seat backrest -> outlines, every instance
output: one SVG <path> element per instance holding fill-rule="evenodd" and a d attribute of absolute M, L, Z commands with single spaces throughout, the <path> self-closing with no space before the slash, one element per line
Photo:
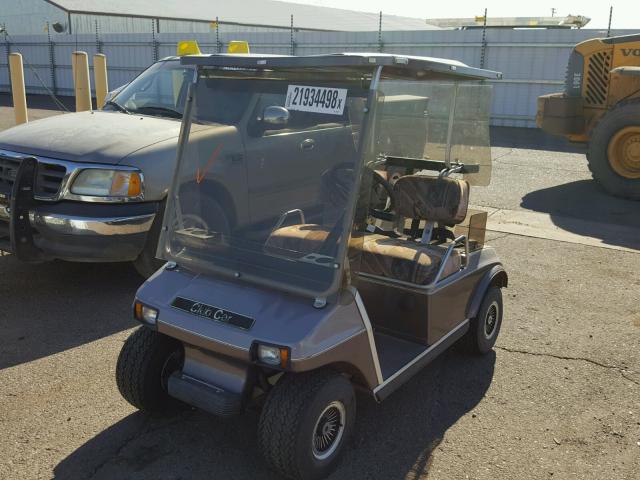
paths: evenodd
<path fill-rule="evenodd" d="M 440 177 L 421 175 L 407 175 L 398 179 L 394 185 L 395 203 L 396 214 L 407 218 L 423 220 L 449 225 L 454 225 L 462 222 L 466 218 L 469 200 L 469 185 L 467 181 L 445 177 Z"/>

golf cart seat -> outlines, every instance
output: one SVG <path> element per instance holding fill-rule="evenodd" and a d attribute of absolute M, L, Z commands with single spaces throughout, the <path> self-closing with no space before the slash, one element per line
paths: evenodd
<path fill-rule="evenodd" d="M 431 244 L 409 238 L 393 238 L 387 235 L 367 233 L 351 236 L 350 249 L 359 251 L 361 258 L 359 271 L 365 273 L 420 285 L 426 285 L 432 282 L 440 268 L 448 248 L 448 244 Z M 442 225 L 454 225 L 463 221 L 467 214 L 469 186 L 466 181 L 444 177 L 440 178 L 420 175 L 408 175 L 400 178 L 394 185 L 396 214 L 402 217 L 438 223 Z M 331 229 L 317 224 L 297 224 L 276 229 L 271 234 L 265 246 L 273 251 L 289 251 L 305 253 L 318 253 L 328 236 Z M 454 249 L 447 259 L 440 277 L 442 279 L 460 270 L 462 262 L 460 252 Z"/>
<path fill-rule="evenodd" d="M 423 236 L 420 241 L 410 238 L 394 238 L 379 234 L 367 234 L 361 244 L 362 254 L 360 271 L 366 273 L 420 285 L 426 285 L 432 283 L 441 267 L 442 272 L 439 278 L 442 279 L 460 270 L 462 263 L 460 252 L 454 248 L 442 267 L 449 245 L 430 243 L 430 238 Z M 442 226 L 451 226 L 462 222 L 466 216 L 469 197 L 469 186 L 466 181 L 449 178 L 420 175 L 407 175 L 398 179 L 394 185 L 395 211 L 396 215 L 416 221 L 424 220 L 432 224 L 437 223 Z"/>

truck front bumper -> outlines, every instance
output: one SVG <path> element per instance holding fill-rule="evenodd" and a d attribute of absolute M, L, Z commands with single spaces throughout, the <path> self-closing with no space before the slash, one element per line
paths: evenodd
<path fill-rule="evenodd" d="M 33 231 L 32 240 L 35 253 L 22 260 L 33 261 L 41 261 L 55 259 L 86 262 L 103 262 L 130 261 L 136 259 L 144 248 L 148 232 L 152 225 L 159 208 L 159 203 L 153 202 L 107 205 L 76 202 L 61 202 L 56 204 L 40 203 L 29 209 L 29 222 Z M 12 251 L 9 226 L 11 213 L 7 205 L 0 205 L 0 250 Z"/>

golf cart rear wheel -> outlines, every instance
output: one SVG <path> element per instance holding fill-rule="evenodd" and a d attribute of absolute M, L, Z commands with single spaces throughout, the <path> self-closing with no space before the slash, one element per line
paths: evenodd
<path fill-rule="evenodd" d="M 119 391 L 125 400 L 138 409 L 152 413 L 158 413 L 167 411 L 183 405 L 168 395 L 167 386 L 169 376 L 182 368 L 184 360 L 184 353 L 182 345 L 176 340 L 143 326 L 134 331 L 125 342 L 118 358 L 116 369 L 116 380 Z"/>
<path fill-rule="evenodd" d="M 476 316 L 470 321 L 470 328 L 467 334 L 466 342 L 469 352 L 476 354 L 485 354 L 492 350 L 496 342 L 500 330 L 503 314 L 503 308 L 502 293 L 500 288 L 495 286 L 489 288 L 485 296 Z"/>
<path fill-rule="evenodd" d="M 336 468 L 345 444 L 353 431 L 356 409 L 354 390 L 349 380 L 337 373 L 329 370 L 284 376 L 267 397 L 259 422 L 258 437 L 259 446 L 267 463 L 275 470 L 287 478 L 319 479 L 327 476 Z"/>

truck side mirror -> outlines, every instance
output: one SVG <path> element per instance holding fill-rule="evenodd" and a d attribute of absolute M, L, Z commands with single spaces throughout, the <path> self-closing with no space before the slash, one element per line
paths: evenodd
<path fill-rule="evenodd" d="M 264 109 L 262 119 L 261 121 L 264 128 L 269 130 L 274 129 L 281 129 L 286 127 L 288 123 L 290 115 L 288 110 L 286 108 L 279 106 L 269 106 Z"/>

